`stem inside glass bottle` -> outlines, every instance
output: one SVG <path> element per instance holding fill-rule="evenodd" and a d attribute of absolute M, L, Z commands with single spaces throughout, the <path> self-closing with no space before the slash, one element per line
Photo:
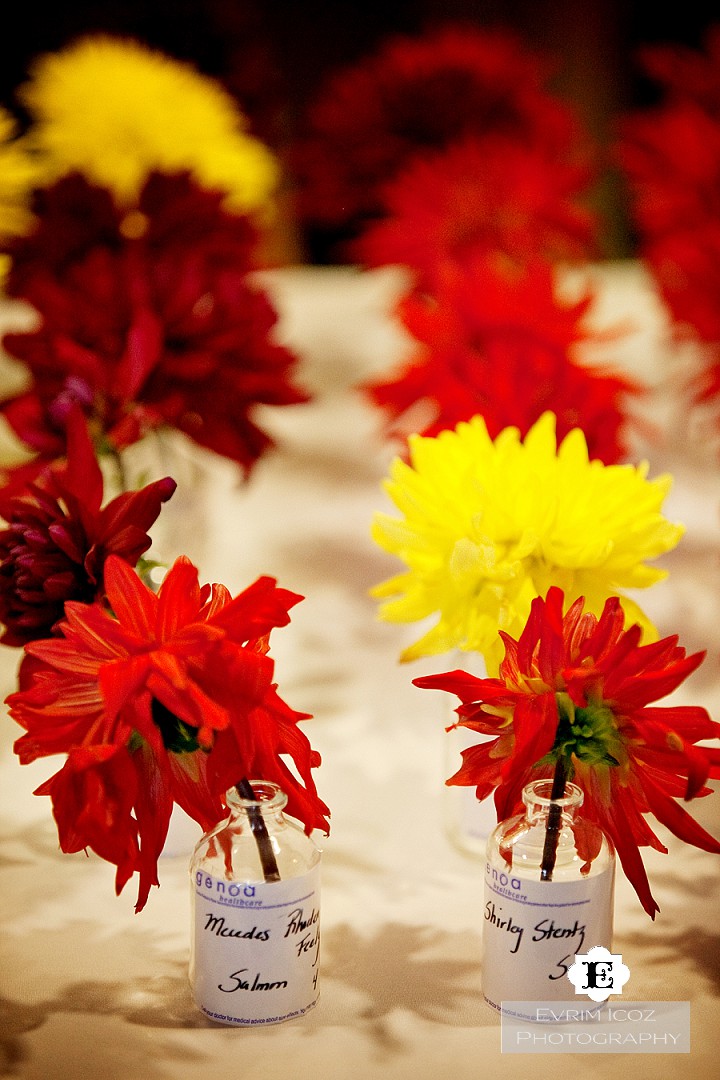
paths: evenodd
<path fill-rule="evenodd" d="M 556 860 L 558 843 L 562 822 L 562 808 L 556 800 L 562 799 L 565 794 L 566 782 L 566 775 L 565 762 L 563 756 L 559 755 L 556 764 L 550 796 L 551 802 L 548 811 L 546 828 L 541 865 L 541 881 L 551 881 Z"/>
<path fill-rule="evenodd" d="M 276 882 L 281 880 L 276 858 L 262 813 L 259 805 L 249 805 L 247 811 L 250 826 L 257 845 L 265 882 Z M 247 778 L 243 778 L 236 785 L 236 789 L 241 797 L 249 802 L 258 803 L 256 794 Z"/>

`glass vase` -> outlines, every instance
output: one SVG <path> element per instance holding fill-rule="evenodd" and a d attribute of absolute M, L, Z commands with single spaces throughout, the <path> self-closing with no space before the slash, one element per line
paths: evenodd
<path fill-rule="evenodd" d="M 226 795 L 230 816 L 201 838 L 191 859 L 192 907 L 190 978 L 196 1003 L 204 1014 L 220 1023 L 241 1026 L 272 1024 L 301 1016 L 316 1004 L 319 994 L 320 892 L 320 850 L 295 822 L 284 816 L 287 797 L 276 784 L 266 781 L 250 781 L 251 799 L 232 789 Z"/>
<path fill-rule="evenodd" d="M 577 956 L 596 946 L 612 947 L 615 855 L 612 843 L 597 826 L 578 815 L 584 797 L 580 787 L 567 782 L 562 798 L 551 799 L 553 780 L 538 780 L 526 786 L 522 794 L 527 812 L 499 823 L 487 841 L 483 931 L 482 987 L 486 1003 L 507 1014 L 533 1020 L 536 1010 L 509 1003 L 574 1000 L 576 991 L 566 974 Z M 549 831 L 557 839 L 548 846 Z"/>

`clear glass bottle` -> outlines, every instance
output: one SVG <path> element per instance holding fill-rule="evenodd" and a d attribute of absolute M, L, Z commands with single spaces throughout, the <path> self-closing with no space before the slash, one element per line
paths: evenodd
<path fill-rule="evenodd" d="M 318 1002 L 320 921 L 320 849 L 283 811 L 288 798 L 276 784 L 268 781 L 250 781 L 253 798 L 245 797 L 233 788 L 226 795 L 230 816 L 201 838 L 190 862 L 192 893 L 192 939 L 190 961 L 190 979 L 196 1003 L 207 1016 L 221 1023 L 244 1026 L 275 1023 L 302 1015 Z"/>
<path fill-rule="evenodd" d="M 486 1003 L 507 1014 L 534 1020 L 537 1010 L 508 1003 L 575 1001 L 575 988 L 566 975 L 577 954 L 583 954 L 596 945 L 612 949 L 615 854 L 611 841 L 597 826 L 577 814 L 585 796 L 578 786 L 567 782 L 563 798 L 551 799 L 553 780 L 540 780 L 527 785 L 522 793 L 527 812 L 499 823 L 487 841 L 483 928 L 482 988 Z M 558 840 L 548 851 L 548 825 Z"/>

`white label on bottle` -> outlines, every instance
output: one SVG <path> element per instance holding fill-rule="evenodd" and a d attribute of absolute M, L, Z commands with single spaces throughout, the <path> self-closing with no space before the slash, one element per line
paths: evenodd
<path fill-rule="evenodd" d="M 523 1001 L 574 1000 L 575 989 L 565 974 L 578 955 L 597 945 L 610 948 L 612 938 L 614 865 L 598 874 L 571 881 L 531 881 L 510 869 L 502 872 L 488 863 L 486 869 L 483 921 L 482 983 L 485 1000 L 499 1011 L 503 1001 Z"/>
<path fill-rule="evenodd" d="M 316 1003 L 319 995 L 318 983 L 320 931 L 319 882 L 320 864 L 307 874 L 284 881 L 268 883 L 227 882 L 200 871 L 195 874 L 192 978 L 196 1002 L 201 1010 L 213 1019 L 226 1024 L 253 1025 L 275 1023 L 302 1015 Z"/>

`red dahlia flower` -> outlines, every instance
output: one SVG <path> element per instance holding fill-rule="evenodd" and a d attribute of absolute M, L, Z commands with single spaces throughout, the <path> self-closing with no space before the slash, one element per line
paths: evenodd
<path fill-rule="evenodd" d="M 680 44 L 657 44 L 646 46 L 640 50 L 640 59 L 647 73 L 677 98 L 695 101 L 707 111 L 720 117 L 720 24 L 709 26 L 705 39 L 705 48 L 703 52 L 689 46 Z"/>
<path fill-rule="evenodd" d="M 46 457 L 62 453 L 63 422 L 69 401 L 79 403 L 94 425 L 117 449 L 136 441 L 148 429 L 168 424 L 248 470 L 272 441 L 257 425 L 251 413 L 261 404 L 284 405 L 307 399 L 288 379 L 296 358 L 270 338 L 277 315 L 262 290 L 249 282 L 255 234 L 247 218 L 224 211 L 221 194 L 202 190 L 189 177 L 154 174 L 148 179 L 136 210 L 118 210 L 108 191 L 92 186 L 78 175 L 68 176 L 38 196 L 36 231 L 10 244 L 12 267 L 7 286 L 10 295 L 26 300 L 39 311 L 43 323 L 35 332 L 7 334 L 3 342 L 10 353 L 27 364 L 32 380 L 29 390 L 3 403 L 2 410 L 20 438 Z"/>
<path fill-rule="evenodd" d="M 164 843 L 174 801 L 207 830 L 225 815 L 224 794 L 245 776 L 276 781 L 288 795 L 288 811 L 304 822 L 307 832 L 316 827 L 327 829 L 327 808 L 318 797 L 310 771 L 321 762 L 297 724 L 308 715 L 293 711 L 278 695 L 268 645 L 271 629 L 289 623 L 288 610 L 302 598 L 263 576 L 233 600 L 222 585 L 199 587 L 197 570 L 184 556 L 175 562 L 155 595 L 122 559 L 111 555 L 104 570 L 109 611 L 96 604 L 67 603 L 61 638 L 29 644 L 20 690 L 7 698 L 11 714 L 26 731 L 14 747 L 22 763 L 59 752 L 68 755 L 64 766 L 35 792 L 51 796 L 62 850 L 71 853 L 88 847 L 117 866 L 116 887 L 118 894 L 134 872 L 139 873 L 138 912 L 145 905 L 151 885 L 158 885 L 157 861 Z M 281 758 L 286 755 L 293 760 L 299 780 Z"/>
<path fill-rule="evenodd" d="M 298 207 L 301 218 L 327 225 L 342 225 L 377 214 L 381 208 L 380 187 L 417 157 L 432 154 L 470 136 L 499 135 L 531 148 L 540 148 L 550 158 L 573 160 L 585 155 L 576 118 L 568 107 L 546 89 L 549 72 L 546 62 L 505 31 L 481 30 L 473 26 L 444 26 L 416 38 L 397 37 L 386 42 L 377 53 L 335 74 L 309 112 L 306 135 L 298 141 L 294 157 L 299 186 Z"/>
<path fill-rule="evenodd" d="M 511 139 L 493 136 L 475 137 L 432 156 L 416 159 L 382 190 L 384 218 L 369 227 L 352 248 L 359 260 L 367 265 L 404 264 L 416 273 L 422 286 L 432 290 L 447 263 L 463 264 L 484 254 L 497 252 L 522 265 L 543 256 L 551 261 L 589 256 L 594 250 L 595 223 L 592 214 L 577 198 L 587 177 L 581 167 L 551 158 L 540 150 Z"/>
<path fill-rule="evenodd" d="M 493 439 L 507 426 L 518 427 L 523 437 L 545 411 L 556 413 L 558 440 L 578 426 L 584 431 L 591 457 L 612 465 L 626 455 L 624 428 L 628 419 L 623 398 L 640 392 L 640 387 L 618 374 L 577 362 L 583 349 L 599 339 L 583 326 L 593 299 L 590 293 L 576 303 L 561 303 L 555 292 L 553 269 L 536 260 L 521 271 L 507 269 L 488 259 L 445 274 L 433 297 L 414 291 L 399 304 L 399 318 L 420 347 L 393 377 L 366 385 L 363 390 L 388 416 L 390 433 L 408 435 L 411 430 L 430 437 L 481 414 Z"/>
<path fill-rule="evenodd" d="M 693 102 L 673 101 L 645 114 L 639 114 L 626 122 L 619 155 L 630 186 L 632 211 L 639 235 L 640 252 L 655 276 L 663 297 L 676 321 L 693 327 L 702 339 L 712 342 L 720 339 L 720 126 L 720 115 L 710 115 Z"/>
<path fill-rule="evenodd" d="M 626 117 L 617 152 L 629 184 L 632 212 L 637 229 L 639 254 L 648 264 L 680 334 L 694 334 L 711 347 L 706 351 L 707 371 L 698 381 L 698 396 L 712 398 L 720 394 L 720 26 L 710 30 L 705 53 L 683 46 L 650 46 L 641 51 L 640 60 L 648 74 L 658 82 L 664 95 L 659 105 Z"/>
<path fill-rule="evenodd" d="M 147 532 L 174 491 L 176 482 L 167 476 L 139 490 L 121 494 L 102 507 L 103 478 L 80 412 L 72 411 L 68 425 L 68 462 L 48 470 L 35 482 L 0 501 L 0 508 L 9 525 L 0 532 L 0 621 L 6 627 L 0 641 L 7 645 L 18 645 L 54 634 L 67 600 L 90 602 L 103 596 L 104 587 L 103 569 L 110 554 L 120 555 L 131 567 L 152 544 Z"/>
<path fill-rule="evenodd" d="M 544 598 L 535 599 L 525 628 L 517 641 L 501 631 L 506 650 L 498 678 L 480 679 L 459 670 L 415 679 L 415 686 L 446 690 L 460 697 L 459 725 L 491 738 L 463 751 L 463 765 L 447 784 L 475 786 L 479 800 L 493 792 L 499 820 L 522 810 L 522 790 L 529 781 L 552 776 L 558 759 L 562 757 L 566 775 L 585 791 L 584 815 L 602 827 L 612 839 L 626 873 L 650 917 L 659 909 L 651 893 L 639 849 L 640 845 L 667 851 L 644 819 L 650 813 L 682 840 L 713 853 L 720 853 L 720 845 L 675 801 L 710 794 L 706 779 L 720 776 L 720 750 L 695 746 L 698 741 L 718 737 L 720 729 L 703 708 L 690 706 L 658 707 L 650 703 L 671 693 L 702 661 L 704 653 L 687 656 L 674 635 L 641 647 L 639 626 L 626 629 L 618 597 L 609 598 L 599 619 L 584 610 L 584 599 L 577 599 L 563 616 L 564 595 L 554 586 Z"/>

